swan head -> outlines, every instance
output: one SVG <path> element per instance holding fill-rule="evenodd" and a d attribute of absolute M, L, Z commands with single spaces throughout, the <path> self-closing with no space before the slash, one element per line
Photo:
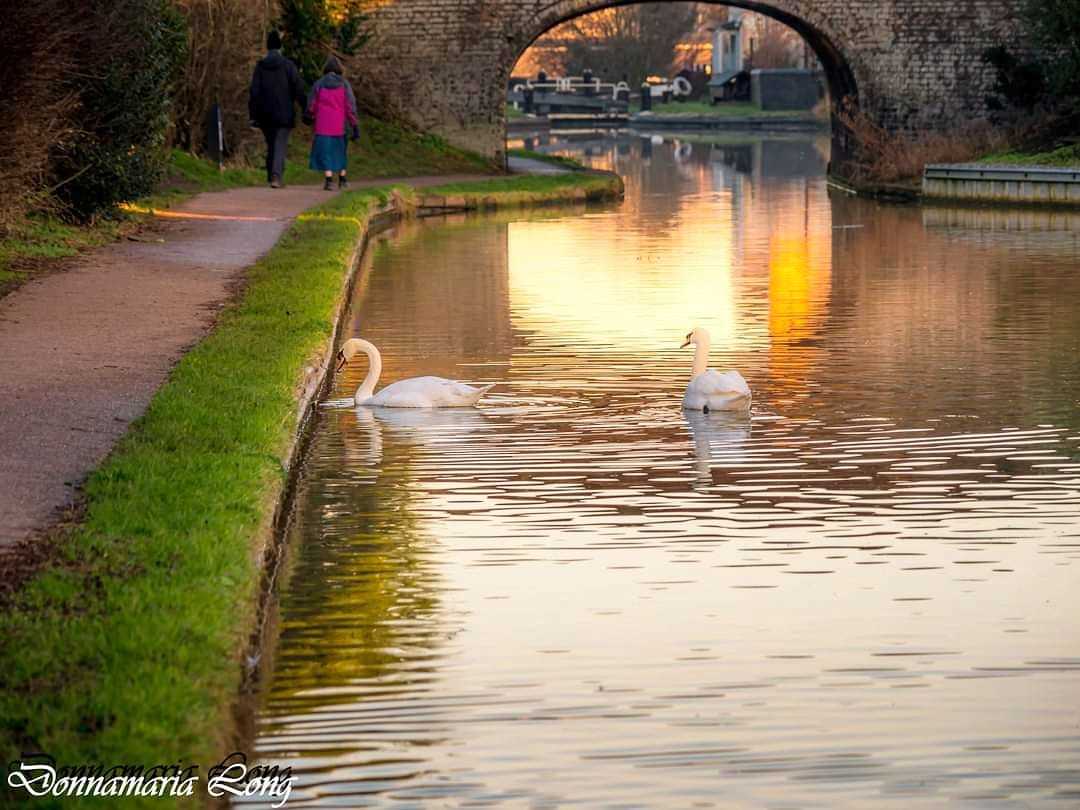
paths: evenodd
<path fill-rule="evenodd" d="M 702 327 L 696 327 L 686 335 L 685 341 L 679 348 L 685 348 L 691 345 L 697 346 L 702 345 L 708 346 L 710 342 L 710 336 L 708 331 Z"/>
<path fill-rule="evenodd" d="M 367 342 L 359 339 L 354 338 L 345 341 L 342 345 L 337 355 L 338 364 L 335 372 L 340 372 L 352 359 L 357 354 L 363 352 Z"/>

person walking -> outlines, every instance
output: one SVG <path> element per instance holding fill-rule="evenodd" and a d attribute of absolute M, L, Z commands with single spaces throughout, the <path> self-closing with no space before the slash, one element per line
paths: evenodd
<path fill-rule="evenodd" d="M 347 188 L 347 155 L 346 132 L 349 125 L 352 141 L 359 139 L 358 117 L 354 93 L 348 81 L 343 78 L 343 68 L 338 58 L 332 55 L 326 61 L 323 75 L 314 85 L 309 96 L 306 111 L 307 117 L 313 121 L 314 135 L 309 164 L 313 170 L 325 172 L 324 190 L 331 190 L 333 186 L 333 176 L 337 172 L 339 189 Z"/>
<path fill-rule="evenodd" d="M 303 81 L 295 64 L 281 53 L 282 42 L 281 35 L 274 29 L 267 36 L 267 55 L 258 62 L 254 70 L 249 93 L 249 117 L 251 125 L 260 128 L 266 141 L 266 164 L 267 180 L 272 188 L 280 188 L 283 182 L 288 139 L 295 122 L 295 107 L 305 105 L 305 91 Z"/>

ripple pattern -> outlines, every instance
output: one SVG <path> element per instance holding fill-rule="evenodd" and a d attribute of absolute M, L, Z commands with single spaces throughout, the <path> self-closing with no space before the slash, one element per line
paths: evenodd
<path fill-rule="evenodd" d="M 501 385 L 477 410 L 417 412 L 341 407 L 367 369 L 350 368 L 322 410 L 290 533 L 254 748 L 261 762 L 291 766 L 297 779 L 289 807 L 429 806 L 862 808 L 1080 806 L 1080 337 L 1080 249 L 1074 232 L 1041 239 L 1039 219 L 932 213 L 827 196 L 820 143 L 755 136 L 744 143 L 640 143 L 631 139 L 561 144 L 561 150 L 625 173 L 629 197 L 621 208 L 493 216 L 405 226 L 370 250 L 350 328 L 381 346 L 386 381 L 427 373 Z M 739 368 L 756 392 L 750 416 L 684 414 L 679 406 L 692 358 L 674 348 L 695 323 L 714 332 L 713 365 Z"/>

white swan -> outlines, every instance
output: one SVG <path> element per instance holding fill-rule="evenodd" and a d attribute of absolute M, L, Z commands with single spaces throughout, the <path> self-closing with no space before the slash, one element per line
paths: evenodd
<path fill-rule="evenodd" d="M 353 338 L 345 341 L 338 354 L 338 373 L 358 353 L 365 353 L 369 360 L 369 372 L 355 394 L 355 405 L 407 408 L 445 408 L 474 406 L 483 395 L 496 384 L 476 387 L 444 378 L 429 376 L 408 379 L 389 384 L 375 395 L 374 390 L 380 375 L 382 366 L 380 353 L 373 344 L 365 340 Z"/>
<path fill-rule="evenodd" d="M 694 344 L 695 350 L 691 380 L 686 389 L 683 402 L 683 409 L 707 412 L 715 410 L 726 411 L 747 411 L 751 406 L 751 390 L 739 371 L 732 370 L 721 372 L 707 368 L 710 339 L 708 330 L 698 327 L 688 334 L 681 348 Z"/>

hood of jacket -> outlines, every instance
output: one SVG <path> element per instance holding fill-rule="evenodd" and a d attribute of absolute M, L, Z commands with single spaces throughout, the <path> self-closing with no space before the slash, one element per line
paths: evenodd
<path fill-rule="evenodd" d="M 331 89 L 341 87 L 345 84 L 343 77 L 335 73 L 327 73 L 318 80 L 317 85 L 322 88 Z"/>
<path fill-rule="evenodd" d="M 274 50 L 269 52 L 266 56 L 261 59 L 259 63 L 260 67 L 266 70 L 276 70 L 283 69 L 288 61 L 284 56 L 280 50 Z"/>

